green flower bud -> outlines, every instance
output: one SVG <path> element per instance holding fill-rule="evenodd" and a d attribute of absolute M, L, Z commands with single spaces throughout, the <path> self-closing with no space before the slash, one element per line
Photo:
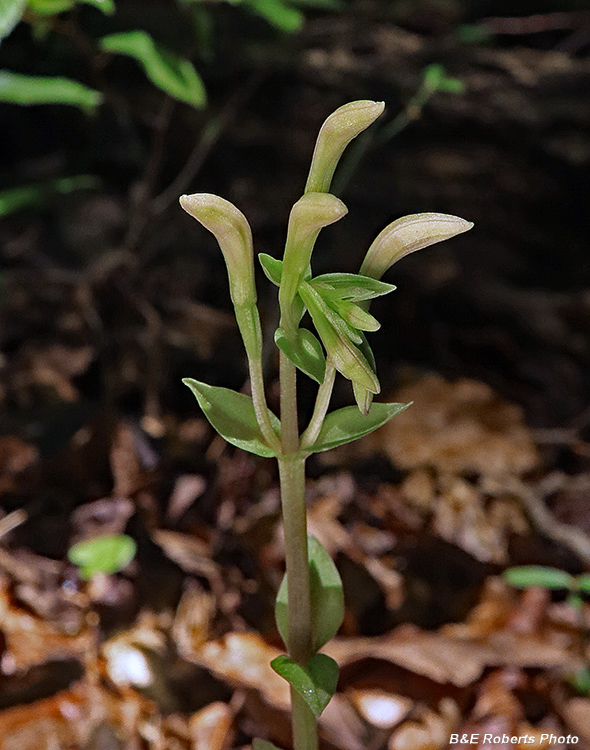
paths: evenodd
<path fill-rule="evenodd" d="M 301 296 L 308 309 L 321 340 L 334 366 L 343 376 L 374 394 L 379 393 L 380 389 L 379 382 L 370 364 L 360 349 L 351 339 L 349 333 L 357 333 L 345 323 L 328 305 L 309 283 L 302 283 L 300 290 Z M 357 340 L 362 342 L 363 338 L 359 336 Z"/>
<path fill-rule="evenodd" d="M 340 199 L 328 193 L 306 193 L 293 207 L 290 215 L 282 271 L 279 299 L 282 317 L 282 324 L 288 336 L 293 333 L 298 323 L 293 313 L 292 308 L 298 289 L 309 267 L 312 252 L 318 235 L 321 229 L 337 221 L 347 213 L 347 208 Z"/>
<path fill-rule="evenodd" d="M 452 215 L 433 213 L 422 213 L 403 217 L 388 225 L 377 237 L 369 248 L 360 270 L 360 274 L 378 279 L 395 263 L 403 257 L 411 253 L 469 230 L 473 227 L 473 223 Z"/>
<path fill-rule="evenodd" d="M 214 194 L 201 193 L 203 194 L 184 195 L 180 197 L 180 204 L 184 210 L 197 220 L 216 237 L 224 257 L 228 272 L 231 298 L 235 306 L 239 307 L 255 304 L 257 298 L 255 284 L 252 235 L 250 226 L 245 216 L 230 202 Z"/>
<path fill-rule="evenodd" d="M 344 150 L 352 140 L 368 127 L 383 113 L 385 106 L 383 102 L 377 102 L 369 100 L 360 100 L 343 105 L 326 119 L 319 133 L 313 155 L 305 192 L 329 192 L 330 186 L 334 172 Z"/>

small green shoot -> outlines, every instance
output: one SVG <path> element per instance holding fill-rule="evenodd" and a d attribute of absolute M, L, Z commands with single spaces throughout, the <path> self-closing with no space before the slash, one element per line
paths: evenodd
<path fill-rule="evenodd" d="M 136 542 L 126 534 L 111 534 L 103 535 L 79 542 L 71 547 L 68 552 L 68 560 L 77 567 L 81 580 L 89 580 L 99 574 L 113 574 L 125 568 L 133 559 L 136 553 Z"/>
<path fill-rule="evenodd" d="M 579 627 L 578 632 L 580 653 L 582 660 L 586 663 L 584 667 L 567 676 L 567 681 L 576 691 L 580 695 L 586 696 L 590 695 L 590 665 L 588 655 L 588 631 L 583 611 L 584 602 L 590 600 L 590 574 L 585 573 L 578 576 L 573 576 L 559 569 L 542 566 L 521 566 L 508 569 L 503 573 L 504 579 L 512 586 L 519 589 L 539 588 L 554 592 L 564 593 L 567 604 L 577 613 Z"/>

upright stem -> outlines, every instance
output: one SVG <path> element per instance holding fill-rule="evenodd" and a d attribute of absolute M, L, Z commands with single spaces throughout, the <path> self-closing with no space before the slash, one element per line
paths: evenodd
<path fill-rule="evenodd" d="M 296 368 L 281 351 L 280 357 L 282 454 L 278 461 L 281 491 L 288 583 L 289 639 L 288 648 L 291 659 L 305 666 L 313 654 L 309 565 L 308 560 L 306 507 L 305 502 L 305 459 L 298 454 L 299 444 L 297 413 Z M 315 717 L 301 696 L 292 688 L 292 721 L 294 750 L 317 750 L 318 744 Z"/>

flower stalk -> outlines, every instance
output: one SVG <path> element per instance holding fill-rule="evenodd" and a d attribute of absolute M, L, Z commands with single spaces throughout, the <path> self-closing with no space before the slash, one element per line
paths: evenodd
<path fill-rule="evenodd" d="M 347 206 L 328 192 L 336 166 L 346 146 L 383 112 L 383 102 L 360 101 L 344 105 L 326 120 L 319 134 L 305 191 L 291 211 L 283 261 L 262 254 L 259 259 L 268 278 L 279 287 L 280 324 L 274 335 L 279 350 L 280 420 L 268 409 L 262 367 L 263 342 L 257 305 L 251 228 L 243 214 L 227 200 L 206 193 L 180 197 L 181 206 L 216 237 L 225 260 L 236 319 L 248 357 L 252 397 L 189 379 L 185 379 L 213 427 L 230 443 L 263 457 L 274 457 L 278 462 L 285 543 L 286 573 L 276 599 L 276 622 L 289 654 L 275 659 L 270 666 L 291 685 L 293 750 L 318 750 L 317 720 L 337 688 L 338 665 L 319 649 L 338 632 L 344 614 L 342 584 L 334 563 L 316 538 L 308 536 L 305 493 L 305 460 L 312 453 L 347 443 L 373 431 L 407 406 L 402 404 L 371 403 L 380 388 L 366 332 L 378 330 L 380 323 L 367 311 L 371 300 L 396 288 L 379 280 L 385 271 L 404 255 L 472 228 L 470 222 L 442 214 L 422 214 L 398 220 L 386 228 L 370 247 L 359 274 L 327 274 L 313 279 L 311 257 L 320 230 L 345 216 Z M 297 402 L 297 369 L 319 383 L 313 415 L 306 429 L 300 435 Z M 351 381 L 358 406 L 328 412 L 337 371 Z M 318 336 L 300 324 L 307 310 Z M 253 750 L 275 748 L 270 743 L 253 741 Z"/>

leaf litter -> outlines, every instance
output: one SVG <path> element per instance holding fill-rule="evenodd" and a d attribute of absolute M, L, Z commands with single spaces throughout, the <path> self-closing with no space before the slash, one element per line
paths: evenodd
<path fill-rule="evenodd" d="M 0 713 L 0 750 L 122 747 L 227 750 L 247 747 L 255 735 L 289 748 L 288 688 L 268 665 L 282 651 L 272 614 L 274 594 L 282 577 L 282 542 L 276 480 L 265 463 L 224 448 L 213 463 L 207 428 L 198 420 L 164 420 L 166 438 L 159 444 L 136 423 L 116 420 L 91 422 L 64 439 L 57 456 L 47 456 L 21 437 L 5 436 L 0 443 L 0 485 L 3 495 L 28 509 L 13 527 L 8 516 L 15 502 L 6 504 L 6 530 L 0 552 L 3 696 Z M 444 748 L 451 733 L 506 732 L 518 736 L 570 731 L 586 738 L 590 699 L 571 691 L 566 677 L 583 668 L 578 624 L 565 607 L 537 591 L 514 592 L 497 576 L 506 565 L 532 563 L 561 564 L 576 573 L 581 568 L 575 545 L 550 537 L 516 487 L 534 488 L 551 467 L 518 408 L 505 402 L 486 385 L 464 380 L 453 383 L 427 374 L 393 393 L 394 400 L 415 404 L 352 451 L 343 448 L 316 458 L 316 478 L 308 481 L 309 526 L 339 565 L 345 583 L 347 612 L 339 636 L 323 649 L 341 665 L 338 694 L 319 720 L 325 746 L 337 750 Z M 100 533 L 131 533 L 138 541 L 138 557 L 128 569 L 83 585 L 65 559 L 68 545 Z M 69 521 L 69 532 L 56 541 L 62 553 L 51 558 L 32 532 L 46 523 L 33 501 L 39 492 L 46 497 L 62 491 L 58 512 Z M 56 478 L 82 454 L 86 464 L 73 485 Z M 374 455 L 383 454 L 395 471 L 385 481 L 369 467 Z M 438 609 L 436 622 L 424 614 L 435 599 Z M 542 491 L 536 500 L 551 515 Z"/>

